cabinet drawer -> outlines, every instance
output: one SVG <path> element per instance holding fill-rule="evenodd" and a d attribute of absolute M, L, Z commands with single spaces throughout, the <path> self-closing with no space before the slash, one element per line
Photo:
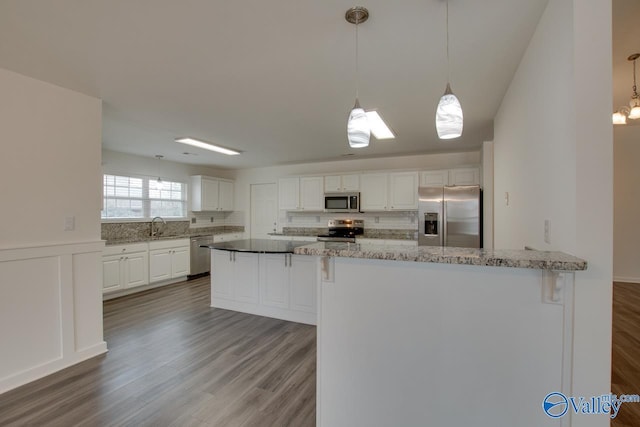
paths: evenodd
<path fill-rule="evenodd" d="M 103 253 L 104 256 L 126 254 L 130 253 L 147 251 L 148 247 L 147 243 L 136 243 L 138 244 L 116 245 L 105 246 Z"/>
<path fill-rule="evenodd" d="M 166 249 L 171 248 L 184 247 L 188 247 L 190 244 L 190 239 L 170 239 L 168 240 L 161 240 L 153 241 L 149 242 L 149 250 Z"/>

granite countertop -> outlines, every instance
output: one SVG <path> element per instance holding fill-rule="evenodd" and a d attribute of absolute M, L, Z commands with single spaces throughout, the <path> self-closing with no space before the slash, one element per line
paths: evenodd
<path fill-rule="evenodd" d="M 491 250 L 464 248 L 421 246 L 416 247 L 349 243 L 319 242 L 296 247 L 293 254 L 306 255 L 356 258 L 388 260 L 470 265 L 554 270 L 573 271 L 585 270 L 587 266 L 587 261 L 561 252 L 551 252 L 528 250 Z"/>
<path fill-rule="evenodd" d="M 211 249 L 222 250 L 236 252 L 263 253 L 294 253 L 294 249 L 302 245 L 308 245 L 308 242 L 302 242 L 262 239 L 246 239 L 244 240 L 239 240 L 216 243 L 200 246 L 203 247 L 207 247 Z"/>
<path fill-rule="evenodd" d="M 116 239 L 106 240 L 105 246 L 126 244 L 141 243 L 146 243 L 154 241 L 174 240 L 179 239 L 188 239 L 193 237 L 206 236 L 225 234 L 229 234 L 244 233 L 242 232 L 227 231 L 213 232 L 200 232 L 196 229 L 189 233 L 176 235 L 171 235 L 165 236 L 161 235 L 157 237 L 133 238 L 121 239 Z"/>

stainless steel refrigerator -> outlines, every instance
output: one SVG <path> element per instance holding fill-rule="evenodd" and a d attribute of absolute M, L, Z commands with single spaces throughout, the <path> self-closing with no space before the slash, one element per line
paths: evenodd
<path fill-rule="evenodd" d="M 438 246 L 482 248 L 482 193 L 479 186 L 446 186 L 444 187 L 419 187 L 419 222 L 418 245 L 423 246 Z"/>

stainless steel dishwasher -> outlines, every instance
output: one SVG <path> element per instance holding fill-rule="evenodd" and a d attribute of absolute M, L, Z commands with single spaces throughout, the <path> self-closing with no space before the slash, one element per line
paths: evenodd
<path fill-rule="evenodd" d="M 210 272 L 211 249 L 199 247 L 202 245 L 208 245 L 213 243 L 213 235 L 206 235 L 204 236 L 191 237 L 190 258 L 190 273 L 189 278 L 205 274 Z"/>

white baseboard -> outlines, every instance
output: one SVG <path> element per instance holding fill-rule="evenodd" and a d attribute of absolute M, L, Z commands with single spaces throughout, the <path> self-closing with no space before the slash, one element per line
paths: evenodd
<path fill-rule="evenodd" d="M 107 345 L 105 341 L 75 353 L 69 357 L 56 359 L 43 364 L 15 374 L 9 377 L 0 380 L 0 395 L 8 391 L 33 381 L 37 380 L 61 370 L 94 357 L 98 356 L 107 352 Z"/>
<path fill-rule="evenodd" d="M 618 276 L 614 276 L 612 281 L 619 282 L 632 283 L 636 283 L 640 284 L 640 277 L 628 277 Z"/>

